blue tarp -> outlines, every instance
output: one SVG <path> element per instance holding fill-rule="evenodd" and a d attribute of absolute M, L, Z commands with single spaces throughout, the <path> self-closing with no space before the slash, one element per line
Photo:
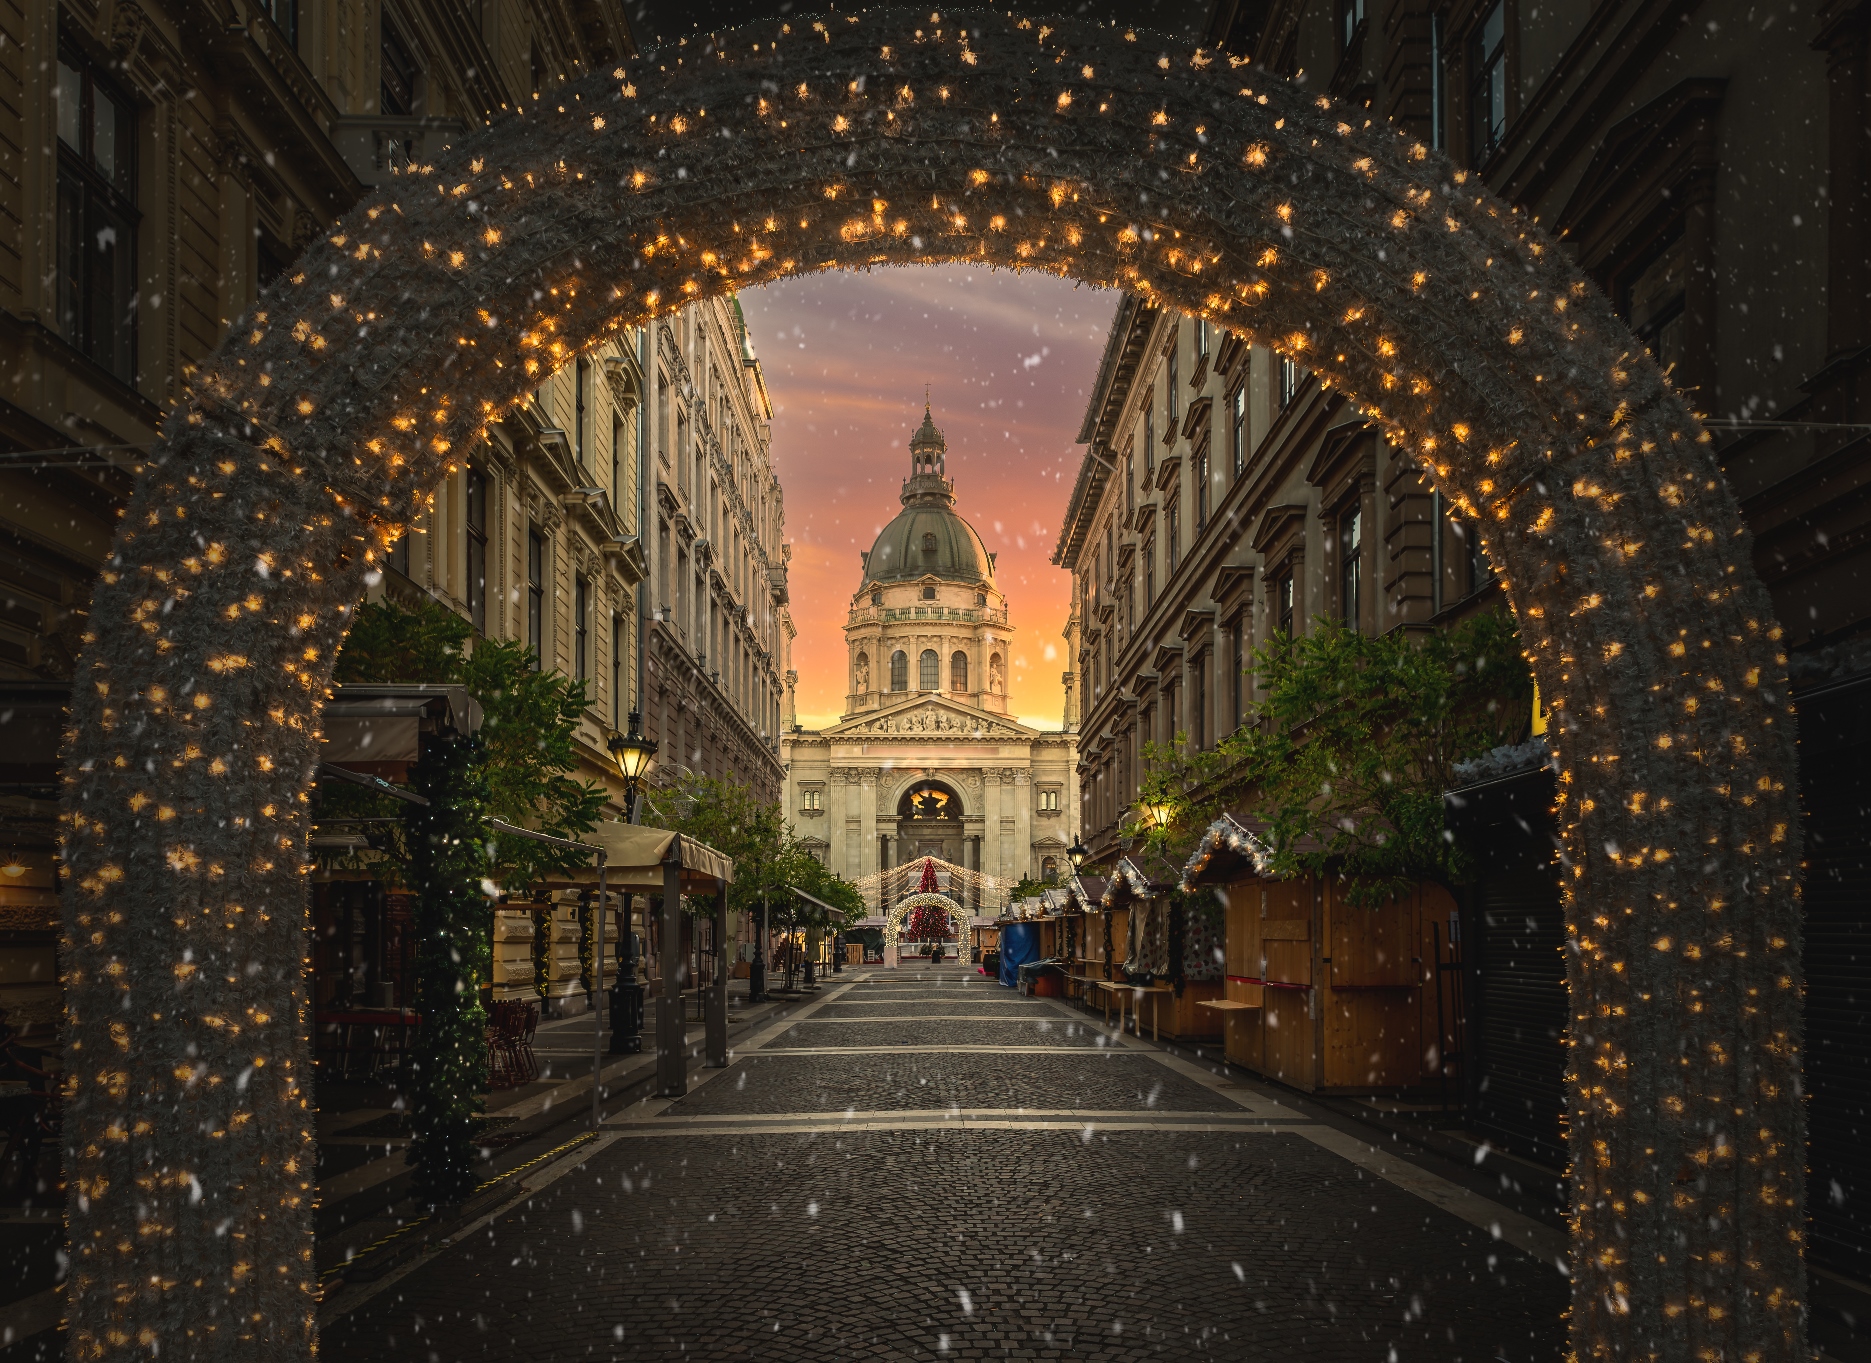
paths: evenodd
<path fill-rule="evenodd" d="M 1023 964 L 1038 959 L 1040 952 L 1039 925 L 1028 923 L 1011 923 L 1002 926 L 999 943 L 1000 957 L 999 982 L 1006 987 L 1014 987 L 1018 979 L 1018 969 Z"/>

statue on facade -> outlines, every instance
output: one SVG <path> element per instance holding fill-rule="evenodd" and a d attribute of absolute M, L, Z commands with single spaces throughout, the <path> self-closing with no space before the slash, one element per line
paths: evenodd
<path fill-rule="evenodd" d="M 999 694 L 1004 691 L 1004 666 L 1000 655 L 996 653 L 990 656 L 989 673 L 989 689 L 992 693 Z"/>
<path fill-rule="evenodd" d="M 868 692 L 870 688 L 870 666 L 867 654 L 861 652 L 857 658 L 854 671 L 854 691 L 860 694 Z"/>

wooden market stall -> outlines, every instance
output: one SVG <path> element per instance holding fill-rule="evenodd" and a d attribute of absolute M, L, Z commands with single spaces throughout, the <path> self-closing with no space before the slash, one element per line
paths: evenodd
<path fill-rule="evenodd" d="M 1147 862 L 1127 856 L 1120 859 L 1104 889 L 1100 905 L 1111 915 L 1112 947 L 1123 955 L 1110 965 L 1113 983 L 1126 983 L 1140 1032 L 1147 1026 L 1154 1035 L 1185 1039 L 1215 1037 L 1222 1031 L 1214 1011 L 1199 1006 L 1222 995 L 1221 971 L 1198 944 L 1202 935 L 1190 933 L 1190 907 L 1178 884 L 1179 870 L 1158 857 Z M 1097 991 L 1110 996 L 1111 985 Z M 1126 999 L 1105 1000 L 1122 1005 Z"/>
<path fill-rule="evenodd" d="M 1235 1064 L 1305 1091 L 1368 1093 L 1405 1091 L 1434 1080 L 1434 1056 L 1425 1053 L 1422 1038 L 1436 1036 L 1434 979 L 1425 972 L 1427 934 L 1446 919 L 1453 902 L 1446 889 L 1425 884 L 1378 906 L 1353 904 L 1344 881 L 1313 876 L 1277 880 L 1266 873 L 1265 825 L 1225 815 L 1209 827 L 1185 867 L 1184 888 L 1213 888 L 1224 901 L 1226 918 L 1226 990 L 1210 1011 L 1223 1017 L 1224 1055 Z"/>

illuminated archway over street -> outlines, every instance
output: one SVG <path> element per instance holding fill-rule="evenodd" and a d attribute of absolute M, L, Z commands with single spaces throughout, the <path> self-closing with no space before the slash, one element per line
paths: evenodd
<path fill-rule="evenodd" d="M 695 299 L 805 271 L 951 261 L 1045 270 L 1132 292 L 1254 336 L 1336 384 L 1483 525 L 1557 728 L 1571 942 L 1574 1348 L 1582 1358 L 1796 1357 L 1802 1327 L 1798 832 L 1784 654 L 1731 497 L 1690 413 L 1606 303 L 1543 234 L 1425 148 L 1255 68 L 1114 29 L 918 11 L 749 27 L 583 80 L 400 177 L 309 250 L 201 371 L 147 465 L 97 592 L 75 693 L 66 813 L 71 1338 L 74 1355 L 293 1358 L 315 1337 L 302 857 L 321 696 L 365 581 L 437 482 L 539 378 L 613 332 Z"/>

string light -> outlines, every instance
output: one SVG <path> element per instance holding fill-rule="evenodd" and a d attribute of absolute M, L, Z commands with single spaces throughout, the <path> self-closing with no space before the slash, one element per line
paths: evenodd
<path fill-rule="evenodd" d="M 435 164 L 407 166 L 310 250 L 198 369 L 143 472 L 93 600 L 73 702 L 64 821 L 72 1349 L 93 1359 L 164 1347 L 220 1356 L 312 1348 L 314 1332 L 303 855 L 320 703 L 355 600 L 441 477 L 543 374 L 685 302 L 814 270 L 957 261 L 1044 271 L 1134 293 L 1305 361 L 1483 526 L 1553 717 L 1568 875 L 1574 1352 L 1579 1358 L 1795 1356 L 1803 1336 L 1798 837 L 1784 647 L 1706 435 L 1606 302 L 1533 226 L 1419 144 L 1276 80 L 1254 82 L 1209 51 L 1159 52 L 1109 28 L 979 16 L 966 33 L 892 14 L 712 34 L 709 61 L 624 63 L 474 135 Z M 1058 68 L 1051 96 L 1031 99 L 1035 63 Z M 174 816 L 129 807 L 138 790 Z"/>

